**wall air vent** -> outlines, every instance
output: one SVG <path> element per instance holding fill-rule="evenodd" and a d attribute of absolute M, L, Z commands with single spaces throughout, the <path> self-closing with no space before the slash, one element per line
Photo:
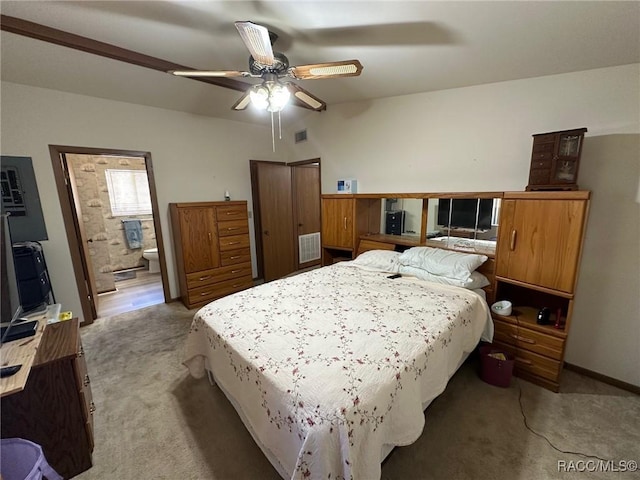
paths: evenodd
<path fill-rule="evenodd" d="M 299 143 L 307 140 L 307 130 L 305 129 L 294 133 L 296 134 L 295 135 L 295 143 Z"/>
<path fill-rule="evenodd" d="M 299 242 L 299 262 L 300 264 L 319 259 L 321 258 L 320 241 L 320 232 L 303 235 L 298 236 Z"/>

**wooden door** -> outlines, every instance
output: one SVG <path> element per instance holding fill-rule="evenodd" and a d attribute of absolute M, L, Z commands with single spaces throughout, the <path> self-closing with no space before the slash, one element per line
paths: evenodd
<path fill-rule="evenodd" d="M 185 273 L 191 273 L 219 267 L 220 263 L 218 248 L 218 242 L 216 224 L 216 215 L 214 207 L 187 207 L 179 209 L 179 218 L 182 243 L 182 250 Z"/>
<path fill-rule="evenodd" d="M 74 218 L 74 222 L 81 251 L 82 268 L 88 291 L 88 299 L 92 317 L 91 322 L 98 317 L 98 306 L 99 299 L 90 250 L 90 245 L 94 239 L 87 237 L 82 219 L 82 209 L 80 195 L 77 188 L 75 175 L 65 156 L 64 157 L 68 178 L 72 201 L 75 212 Z"/>
<path fill-rule="evenodd" d="M 585 214 L 585 202 L 580 200 L 503 200 L 499 239 L 499 250 L 496 275 L 568 293 L 573 292 Z"/>
<path fill-rule="evenodd" d="M 322 246 L 350 249 L 354 249 L 354 199 L 350 198 L 340 199 L 326 198 L 322 200 Z"/>
<path fill-rule="evenodd" d="M 255 166 L 260 214 L 260 220 L 263 266 L 263 275 L 265 282 L 280 278 L 291 273 L 296 270 L 293 223 L 291 169 L 288 165 L 266 162 L 256 162 Z"/>
<path fill-rule="evenodd" d="M 318 233 L 321 233 L 320 189 L 320 169 L 319 164 L 309 164 L 307 165 L 298 165 L 292 166 L 293 197 L 295 221 L 296 240 L 295 244 L 296 250 L 297 268 L 299 269 L 320 263 L 320 256 L 314 260 L 303 261 L 298 250 L 300 236 Z"/>

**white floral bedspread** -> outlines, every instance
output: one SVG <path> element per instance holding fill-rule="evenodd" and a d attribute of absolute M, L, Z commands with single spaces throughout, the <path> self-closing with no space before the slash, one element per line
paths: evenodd
<path fill-rule="evenodd" d="M 212 302 L 196 313 L 186 343 L 185 363 L 194 377 L 203 377 L 206 368 L 212 370 L 219 385 L 231 399 L 247 426 L 281 475 L 295 479 L 376 479 L 380 477 L 383 445 L 407 445 L 419 438 L 424 426 L 423 406 L 442 392 L 466 352 L 473 350 L 485 330 L 492 336 L 492 327 L 486 303 L 479 295 L 469 290 L 430 283 L 411 278 L 387 279 L 388 273 L 368 271 L 345 262 L 258 286 Z"/>

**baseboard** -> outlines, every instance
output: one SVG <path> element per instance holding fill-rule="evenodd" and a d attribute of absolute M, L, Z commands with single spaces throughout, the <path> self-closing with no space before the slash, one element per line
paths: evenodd
<path fill-rule="evenodd" d="M 565 362 L 564 366 L 567 369 L 588 377 L 593 378 L 604 383 L 614 386 L 621 389 L 629 391 L 636 394 L 640 395 L 640 386 L 635 385 L 625 382 L 616 379 L 578 366 L 570 364 Z"/>

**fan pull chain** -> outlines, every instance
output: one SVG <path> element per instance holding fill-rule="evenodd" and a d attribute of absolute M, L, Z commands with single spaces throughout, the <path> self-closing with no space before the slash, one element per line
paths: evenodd
<path fill-rule="evenodd" d="M 274 120 L 274 115 L 272 111 L 271 113 L 271 117 L 272 143 L 272 147 L 274 153 L 275 151 L 275 139 Z"/>
<path fill-rule="evenodd" d="M 278 120 L 279 136 L 280 141 L 282 138 L 281 119 L 281 114 L 279 110 L 278 113 Z"/>

